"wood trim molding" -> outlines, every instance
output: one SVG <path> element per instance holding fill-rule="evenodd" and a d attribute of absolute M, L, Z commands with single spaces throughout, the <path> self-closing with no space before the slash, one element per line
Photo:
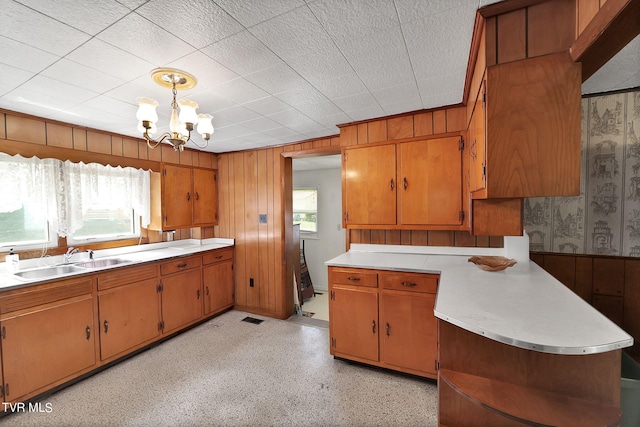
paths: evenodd
<path fill-rule="evenodd" d="M 0 152 L 12 155 L 20 155 L 24 157 L 52 158 L 64 161 L 69 160 L 73 162 L 96 163 L 107 165 L 139 168 L 147 170 L 160 171 L 160 162 L 148 160 L 123 157 L 72 149 L 8 140 L 4 139 L 0 139 Z"/>
<path fill-rule="evenodd" d="M 462 104 L 466 106 L 477 61 L 480 47 L 480 43 L 482 36 L 482 32 L 485 26 L 485 18 L 477 11 L 475 18 L 474 26 L 466 73 L 463 91 Z"/>
<path fill-rule="evenodd" d="M 509 0 L 496 3 L 481 8 L 477 11 L 482 17 L 487 18 L 521 9 L 526 7 L 545 2 L 550 0 Z"/>
<path fill-rule="evenodd" d="M 313 157 L 333 155 L 341 153 L 341 146 L 328 146 L 319 148 L 305 150 L 282 152 L 281 155 L 283 157 L 300 158 Z"/>
<path fill-rule="evenodd" d="M 408 116 L 431 112 L 444 111 L 461 107 L 467 105 L 463 102 L 455 104 L 448 105 L 427 109 L 418 110 L 386 116 L 374 118 L 363 120 L 340 124 L 335 125 L 339 128 L 341 128 L 360 124 L 374 122 L 379 122 L 385 120 Z"/>
<path fill-rule="evenodd" d="M 586 80 L 640 33 L 640 0 L 607 0 L 602 6 L 584 30 L 574 42 L 570 49 L 570 54 L 573 61 L 582 63 L 582 82 Z"/>

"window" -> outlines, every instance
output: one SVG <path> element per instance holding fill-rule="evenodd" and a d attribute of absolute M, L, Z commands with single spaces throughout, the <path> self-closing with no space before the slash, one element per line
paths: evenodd
<path fill-rule="evenodd" d="M 57 215 L 55 178 L 59 171 L 59 162 L 51 160 L 27 159 L 20 156 L 10 156 L 2 154 L 0 158 L 0 174 L 2 178 L 0 188 L 0 247 L 14 247 L 22 249 L 33 249 L 48 245 L 55 245 L 57 241 L 56 231 L 57 227 L 56 219 Z"/>
<path fill-rule="evenodd" d="M 19 156 L 10 156 L 0 153 L 0 174 L 2 181 L 0 188 L 0 246 L 21 249 L 31 249 L 56 244 L 58 236 L 67 238 L 68 243 L 140 237 L 140 224 L 147 225 L 150 221 L 150 175 L 148 171 L 91 164 L 64 162 L 53 159 L 23 158 Z"/>
<path fill-rule="evenodd" d="M 300 224 L 300 229 L 301 233 L 317 233 L 318 229 L 317 226 L 318 222 L 317 211 L 317 188 L 306 188 L 302 189 L 293 189 L 293 224 Z"/>

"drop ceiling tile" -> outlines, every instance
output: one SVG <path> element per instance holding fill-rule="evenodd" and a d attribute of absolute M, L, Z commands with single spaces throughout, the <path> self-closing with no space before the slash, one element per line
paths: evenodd
<path fill-rule="evenodd" d="M 270 96 L 263 98 L 243 104 L 243 106 L 262 115 L 266 116 L 286 111 L 291 110 L 292 107 L 273 96 Z"/>
<path fill-rule="evenodd" d="M 137 104 L 130 102 L 126 102 L 103 95 L 99 95 L 81 104 L 83 106 L 87 106 L 94 109 L 110 113 L 116 116 L 123 118 L 131 119 L 133 123 L 137 122 L 135 116 L 138 108 Z"/>
<path fill-rule="evenodd" d="M 415 80 L 414 73 L 410 66 L 401 66 L 395 67 L 393 63 L 385 63 L 380 66 L 375 68 L 370 68 L 359 71 L 359 75 L 363 82 L 371 91 L 384 89 L 396 86 L 400 86 L 409 82 L 414 82 Z"/>
<path fill-rule="evenodd" d="M 377 105 L 378 103 L 372 94 L 368 92 L 363 93 L 340 98 L 332 99 L 333 103 L 344 111 L 348 112 L 368 108 L 373 105 Z"/>
<path fill-rule="evenodd" d="M 281 125 L 274 121 L 266 117 L 259 117 L 252 120 L 241 122 L 242 126 L 246 127 L 255 131 L 256 132 L 263 132 L 268 130 L 272 130 L 281 127 Z"/>
<path fill-rule="evenodd" d="M 307 83 L 306 83 L 296 88 L 285 92 L 277 93 L 276 97 L 290 106 L 295 107 L 309 103 L 319 103 L 327 101 L 326 97 L 314 87 Z"/>
<path fill-rule="evenodd" d="M 249 27 L 265 21 L 305 4 L 303 0 L 273 0 L 256 2 L 251 0 L 216 0 L 217 3 L 231 15 L 246 27 Z"/>
<path fill-rule="evenodd" d="M 461 102 L 462 95 L 465 76 L 464 70 L 459 70 L 446 75 L 432 76 L 434 77 L 418 80 L 418 86 L 423 104 L 427 98 L 432 98 L 440 94 L 445 93 L 457 92 L 460 99 L 455 102 Z M 435 106 L 430 103 L 429 102 L 429 107 L 425 106 L 426 109 Z"/>
<path fill-rule="evenodd" d="M 347 113 L 352 120 L 353 121 L 365 120 L 370 119 L 381 117 L 385 115 L 384 110 L 378 105 L 373 105 L 364 109 L 351 111 L 347 112 Z"/>
<path fill-rule="evenodd" d="M 46 94 L 31 90 L 24 87 L 19 87 L 14 90 L 4 95 L 0 99 L 5 108 L 15 111 L 36 115 L 42 117 L 49 117 L 65 108 L 70 108 L 78 103 L 77 102 L 50 96 Z"/>
<path fill-rule="evenodd" d="M 368 90 L 362 81 L 354 71 L 347 74 L 338 76 L 332 76 L 329 78 L 325 78 L 318 82 L 314 82 L 314 87 L 318 90 L 325 96 L 330 99 L 332 99 L 354 95 L 368 92 Z"/>
<path fill-rule="evenodd" d="M 320 0 L 309 4 L 311 11 L 327 32 L 338 42 L 354 38 L 359 38 L 386 31 L 393 27 L 397 27 L 399 23 L 393 0 Z"/>
<path fill-rule="evenodd" d="M 224 83 L 213 88 L 214 93 L 218 95 L 226 98 L 238 104 L 242 104 L 269 96 L 269 94 L 245 79 L 241 78 Z"/>
<path fill-rule="evenodd" d="M 6 37 L 0 36 L 0 50 L 3 54 L 0 58 L 0 62 L 18 68 L 36 73 L 42 70 L 59 59 L 60 57 L 11 39 Z"/>
<path fill-rule="evenodd" d="M 0 74 L 2 77 L 2 84 L 6 85 L 10 87 L 15 87 L 19 86 L 24 83 L 35 75 L 34 73 L 2 63 L 0 61 Z"/>
<path fill-rule="evenodd" d="M 276 128 L 264 131 L 264 134 L 274 138 L 295 138 L 299 133 L 287 127 L 281 126 Z"/>
<path fill-rule="evenodd" d="M 9 92 L 15 88 L 13 85 L 3 84 L 5 83 L 0 82 L 0 99 L 5 94 Z"/>
<path fill-rule="evenodd" d="M 165 30 L 135 13 L 131 13 L 96 36 L 96 37 L 143 59 L 157 66 L 161 66 L 171 62 L 194 51 L 194 48 Z"/>
<path fill-rule="evenodd" d="M 351 69 L 342 55 L 322 26 L 307 7 L 301 7 L 289 12 L 250 28 L 251 33 L 255 36 L 300 74 L 304 77 L 306 72 L 318 68 L 329 71 L 337 75 L 347 74 Z M 281 36 L 286 33 L 286 37 Z"/>
<path fill-rule="evenodd" d="M 59 56 L 65 55 L 89 39 L 89 35 L 11 0 L 0 0 L 0 35 L 29 45 Z"/>
<path fill-rule="evenodd" d="M 298 110 L 293 109 L 291 110 L 284 111 L 270 115 L 269 118 L 284 126 L 293 128 L 294 124 L 310 119 Z"/>
<path fill-rule="evenodd" d="M 307 82 L 297 73 L 286 64 L 282 62 L 279 64 L 245 76 L 246 79 L 270 94 L 273 94 L 285 92 L 299 88 L 307 85 Z"/>
<path fill-rule="evenodd" d="M 189 98 L 199 103 L 199 107 L 198 112 L 213 114 L 219 111 L 231 108 L 237 105 L 237 104 L 223 97 L 214 94 L 211 89 L 206 89 L 190 93 Z"/>
<path fill-rule="evenodd" d="M 81 124 L 91 123 L 91 126 L 101 129 L 109 129 L 111 125 L 116 124 L 123 125 L 127 125 L 129 121 L 120 116 L 109 113 L 102 110 L 96 109 L 83 104 L 84 105 L 78 105 L 62 110 L 52 117 L 54 119 L 70 123 Z M 134 112 L 129 129 L 136 129 L 137 126 Z"/>
<path fill-rule="evenodd" d="M 186 1 L 164 0 L 150 0 L 135 11 L 137 13 L 198 49 L 225 38 L 245 28 L 215 3 L 209 0 L 192 0 Z"/>
<path fill-rule="evenodd" d="M 21 87 L 26 90 L 59 99 L 68 101 L 74 105 L 88 100 L 98 95 L 97 92 L 74 86 L 64 82 L 50 78 L 41 75 L 37 75 L 22 85 Z"/>
<path fill-rule="evenodd" d="M 301 133 L 325 131 L 325 127 L 312 119 L 308 117 L 304 116 L 294 122 L 286 126 L 290 128 Z"/>
<path fill-rule="evenodd" d="M 248 31 L 245 30 L 237 33 L 220 41 L 209 45 L 201 49 L 201 51 L 226 67 L 242 76 L 282 63 L 282 60 L 276 55 L 260 41 Z"/>
<path fill-rule="evenodd" d="M 341 113 L 333 115 L 314 119 L 319 123 L 327 128 L 334 128 L 336 133 L 339 133 L 339 129 L 336 127 L 338 124 L 342 124 L 350 122 L 351 118 L 345 113 Z"/>
<path fill-rule="evenodd" d="M 609 61 L 605 64 L 587 80 L 582 85 L 582 94 L 589 94 L 618 89 L 636 87 L 640 85 L 640 62 L 638 59 L 638 52 L 640 52 L 640 36 L 635 36 L 637 37 L 621 50 Z"/>
<path fill-rule="evenodd" d="M 399 26 L 385 31 L 366 36 L 361 36 L 348 39 L 337 44 L 353 68 L 359 73 L 365 70 L 379 67 L 383 65 L 394 66 L 410 67 L 410 62 L 401 30 Z"/>
<path fill-rule="evenodd" d="M 462 89 L 457 91 L 439 93 L 427 96 L 423 96 L 423 108 L 427 109 L 445 106 L 458 104 L 462 102 Z"/>
<path fill-rule="evenodd" d="M 420 94 L 416 83 L 406 84 L 372 91 L 372 94 L 380 105 L 384 106 L 388 104 L 394 104 L 402 102 L 408 102 L 421 104 Z"/>
<path fill-rule="evenodd" d="M 114 0 L 105 0 L 90 2 L 82 2 L 71 0 L 54 1 L 44 2 L 40 0 L 17 0 L 24 5 L 36 9 L 43 14 L 53 18 L 77 29 L 89 34 L 94 35 L 106 28 L 130 12 L 131 10 Z"/>
<path fill-rule="evenodd" d="M 433 0 L 429 1 L 409 0 L 395 0 L 396 7 L 401 24 L 407 23 L 412 21 L 421 19 L 430 15 L 438 14 L 457 7 L 468 6 L 471 0 Z"/>
<path fill-rule="evenodd" d="M 196 51 L 168 64 L 169 67 L 177 68 L 188 72 L 195 76 L 198 81 L 197 85 L 197 89 L 212 88 L 229 81 L 239 78 L 240 76 L 223 65 L 201 52 Z"/>
<path fill-rule="evenodd" d="M 415 100 L 409 100 L 396 103 L 384 104 L 382 107 L 386 115 L 392 115 L 404 113 L 423 109 L 422 108 L 422 103 L 419 99 Z"/>
<path fill-rule="evenodd" d="M 140 58 L 137 56 L 96 38 L 95 37 L 66 56 L 66 58 L 75 62 L 124 80 L 131 80 L 143 75 L 147 75 L 152 69 L 156 68 L 153 64 Z"/>
<path fill-rule="evenodd" d="M 219 134 L 223 136 L 230 137 L 242 137 L 256 132 L 239 124 L 235 125 L 227 126 L 216 129 L 215 135 Z"/>
<path fill-rule="evenodd" d="M 237 105 L 236 106 L 223 110 L 216 112 L 216 118 L 219 122 L 219 126 L 224 126 L 227 124 L 236 124 L 251 120 L 257 119 L 261 116 L 257 113 L 243 106 Z"/>
<path fill-rule="evenodd" d="M 137 8 L 149 0 L 118 0 L 118 2 L 130 9 L 133 10 Z"/>
<path fill-rule="evenodd" d="M 39 74 L 44 76 L 99 93 L 103 93 L 112 89 L 122 84 L 121 80 L 107 74 L 63 58 L 49 67 Z"/>
<path fill-rule="evenodd" d="M 320 102 L 309 102 L 298 105 L 295 108 L 311 118 L 322 117 L 339 114 L 343 112 L 342 110 L 331 101 L 327 100 Z"/>

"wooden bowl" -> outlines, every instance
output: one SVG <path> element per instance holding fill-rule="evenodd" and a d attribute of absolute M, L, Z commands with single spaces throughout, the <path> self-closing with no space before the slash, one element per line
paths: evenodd
<path fill-rule="evenodd" d="M 512 266 L 516 264 L 515 260 L 500 256 L 473 256 L 467 261 L 473 263 L 483 270 L 488 271 L 500 271 Z"/>

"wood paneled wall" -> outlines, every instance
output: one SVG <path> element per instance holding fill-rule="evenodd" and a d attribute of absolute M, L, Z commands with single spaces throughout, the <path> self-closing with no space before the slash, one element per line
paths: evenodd
<path fill-rule="evenodd" d="M 12 155 L 19 154 L 25 157 L 53 158 L 88 163 L 93 162 L 107 165 L 140 168 L 159 171 L 161 162 L 210 168 L 217 167 L 217 154 L 187 149 L 179 153 L 166 143 L 155 149 L 149 149 L 144 140 L 45 119 L 5 110 L 0 110 L 0 152 Z M 215 236 L 213 227 L 205 227 L 192 229 L 176 230 L 174 236 L 175 240 L 193 238 L 207 238 Z M 127 241 L 104 242 L 90 246 L 94 248 L 115 247 L 139 243 L 136 238 L 135 242 Z M 162 233 L 149 232 L 144 236 L 146 242 L 159 242 L 165 237 Z M 61 247 L 48 249 L 50 254 L 64 253 L 66 249 L 66 239 L 61 239 Z M 41 251 L 20 251 L 21 259 L 39 256 Z"/>
<path fill-rule="evenodd" d="M 620 257 L 550 253 L 531 253 L 531 259 L 586 301 L 634 337 L 634 345 L 631 351 L 635 356 L 640 356 L 640 259 Z"/>
<path fill-rule="evenodd" d="M 218 154 L 219 223 L 214 234 L 219 237 L 235 238 L 236 308 L 251 312 L 285 319 L 293 313 L 293 294 L 291 262 L 289 262 L 287 226 L 291 224 L 291 200 L 292 194 L 291 153 L 296 152 L 311 156 L 314 152 L 325 154 L 333 147 L 333 151 L 340 152 L 340 139 L 338 135 L 270 148 Z M 260 215 L 266 215 L 266 223 L 260 222 Z"/>

